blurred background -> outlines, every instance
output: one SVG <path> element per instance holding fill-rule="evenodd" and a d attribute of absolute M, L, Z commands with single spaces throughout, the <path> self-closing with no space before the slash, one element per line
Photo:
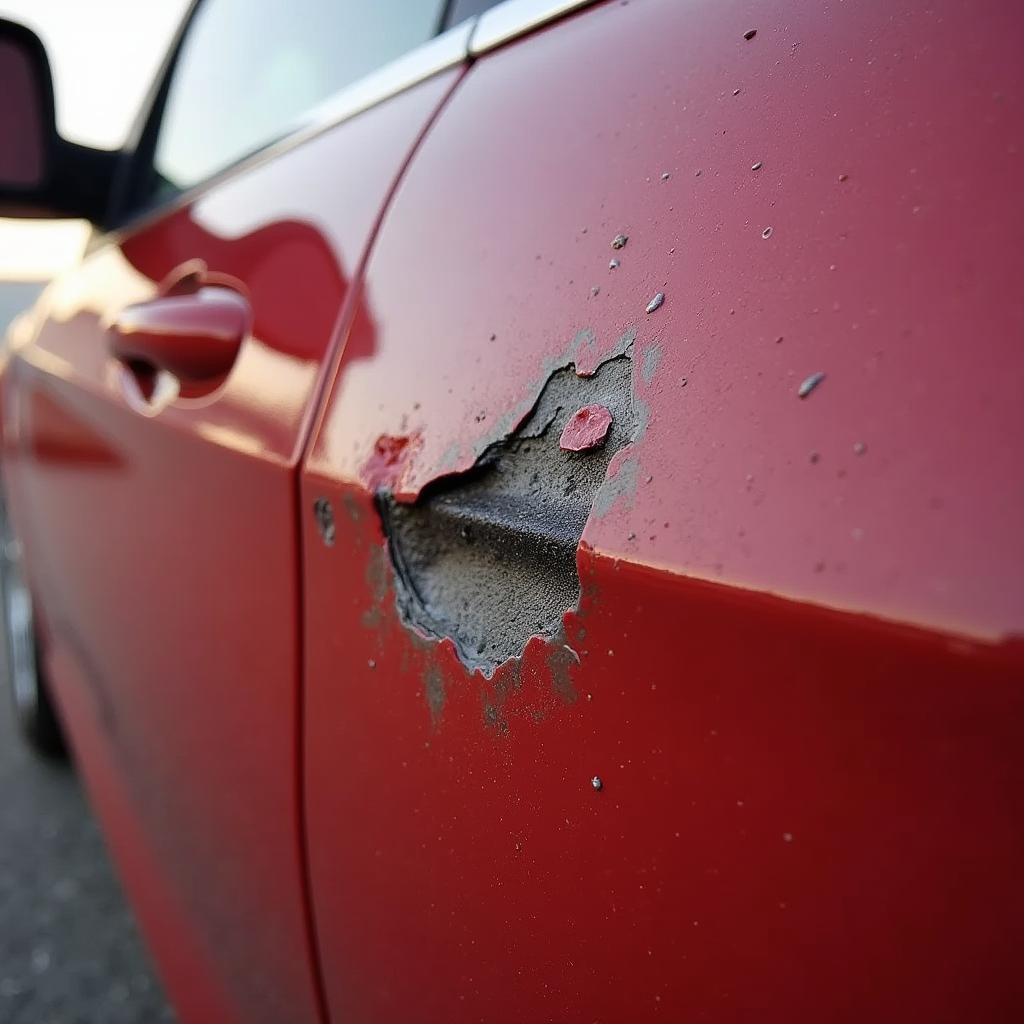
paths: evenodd
<path fill-rule="evenodd" d="M 189 4 L 186 0 L 0 0 L 0 16 L 30 26 L 45 43 L 53 71 L 58 131 L 68 140 L 109 149 L 119 149 L 163 58 L 171 38 Z M 73 221 L 27 223 L 0 218 L 0 331 L 4 330 L 13 316 L 31 304 L 47 280 L 73 263 L 80 254 L 89 231 L 83 222 Z"/>
<path fill-rule="evenodd" d="M 111 868 L 103 843 L 73 769 L 60 763 L 45 763 L 25 749 L 14 727 L 9 700 L 0 700 L 0 1021 L 4 1024 L 139 1024 L 173 1020 Z M 72 141 L 114 149 L 122 145 L 189 0 L 0 0 L 0 16 L 32 27 L 45 43 L 53 70 L 59 132 Z M 0 337 L 13 317 L 32 304 L 47 281 L 78 260 L 89 231 L 85 222 L 12 221 L 0 218 Z"/>

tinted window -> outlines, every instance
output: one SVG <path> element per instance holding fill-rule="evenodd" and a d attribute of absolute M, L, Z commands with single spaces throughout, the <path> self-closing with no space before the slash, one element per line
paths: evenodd
<path fill-rule="evenodd" d="M 160 192 L 186 189 L 285 134 L 309 109 L 342 88 L 432 37 L 438 27 L 444 0 L 208 0 L 204 0 L 189 27 L 173 71 L 153 158 Z"/>

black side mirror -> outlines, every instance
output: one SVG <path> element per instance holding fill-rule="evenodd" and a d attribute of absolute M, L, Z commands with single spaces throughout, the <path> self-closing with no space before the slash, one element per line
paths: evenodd
<path fill-rule="evenodd" d="M 118 153 L 93 149 L 64 141 L 56 131 L 52 76 L 45 48 L 36 34 L 24 26 L 0 18 L 0 142 L 0 217 L 82 217 L 101 224 L 107 212 Z"/>

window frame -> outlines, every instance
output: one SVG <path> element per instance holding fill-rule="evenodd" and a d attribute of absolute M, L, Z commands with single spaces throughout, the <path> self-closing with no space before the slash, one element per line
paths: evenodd
<path fill-rule="evenodd" d="M 214 184 L 261 160 L 268 152 L 286 149 L 357 112 L 340 112 L 338 117 L 306 126 L 298 125 L 282 136 L 257 147 L 185 189 L 163 197 L 154 195 L 152 187 L 156 149 L 171 86 L 185 42 L 197 15 L 207 0 L 192 0 L 182 19 L 130 131 L 113 185 L 108 220 L 112 232 L 121 232 L 187 204 Z M 430 70 L 417 76 L 412 75 L 389 91 L 381 88 L 379 96 L 357 108 L 365 109 L 433 74 L 468 59 L 471 22 L 447 30 L 443 28 L 448 11 L 448 0 L 441 0 L 432 35 L 413 49 L 363 76 L 324 99 L 317 107 L 325 105 L 379 76 L 381 72 L 430 47 L 437 40 L 454 33 L 458 37 L 465 36 L 464 45 L 444 55 L 443 62 L 429 62 Z"/>
<path fill-rule="evenodd" d="M 156 144 L 170 87 L 185 39 L 202 4 L 209 0 L 192 0 L 171 42 L 166 55 L 141 106 L 119 158 L 106 219 L 109 234 L 120 238 L 189 204 L 216 185 L 287 150 L 453 66 L 469 62 L 548 23 L 595 4 L 599 0 L 504 0 L 486 11 L 456 25 L 446 27 L 452 3 L 442 2 L 434 35 L 416 47 L 339 90 L 314 108 L 321 113 L 307 125 L 298 125 L 278 140 L 273 140 L 177 194 L 156 198 L 146 191 L 151 179 Z"/>

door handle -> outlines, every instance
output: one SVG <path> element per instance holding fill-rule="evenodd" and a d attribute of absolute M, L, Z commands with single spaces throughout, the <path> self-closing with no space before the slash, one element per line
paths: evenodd
<path fill-rule="evenodd" d="M 247 299 L 237 291 L 222 285 L 208 284 L 182 294 L 169 293 L 152 300 L 128 306 L 117 315 L 108 329 L 112 354 L 136 373 L 150 375 L 163 371 L 175 377 L 187 390 L 208 388 L 217 384 L 227 375 L 234 363 L 251 324 L 251 310 Z"/>

